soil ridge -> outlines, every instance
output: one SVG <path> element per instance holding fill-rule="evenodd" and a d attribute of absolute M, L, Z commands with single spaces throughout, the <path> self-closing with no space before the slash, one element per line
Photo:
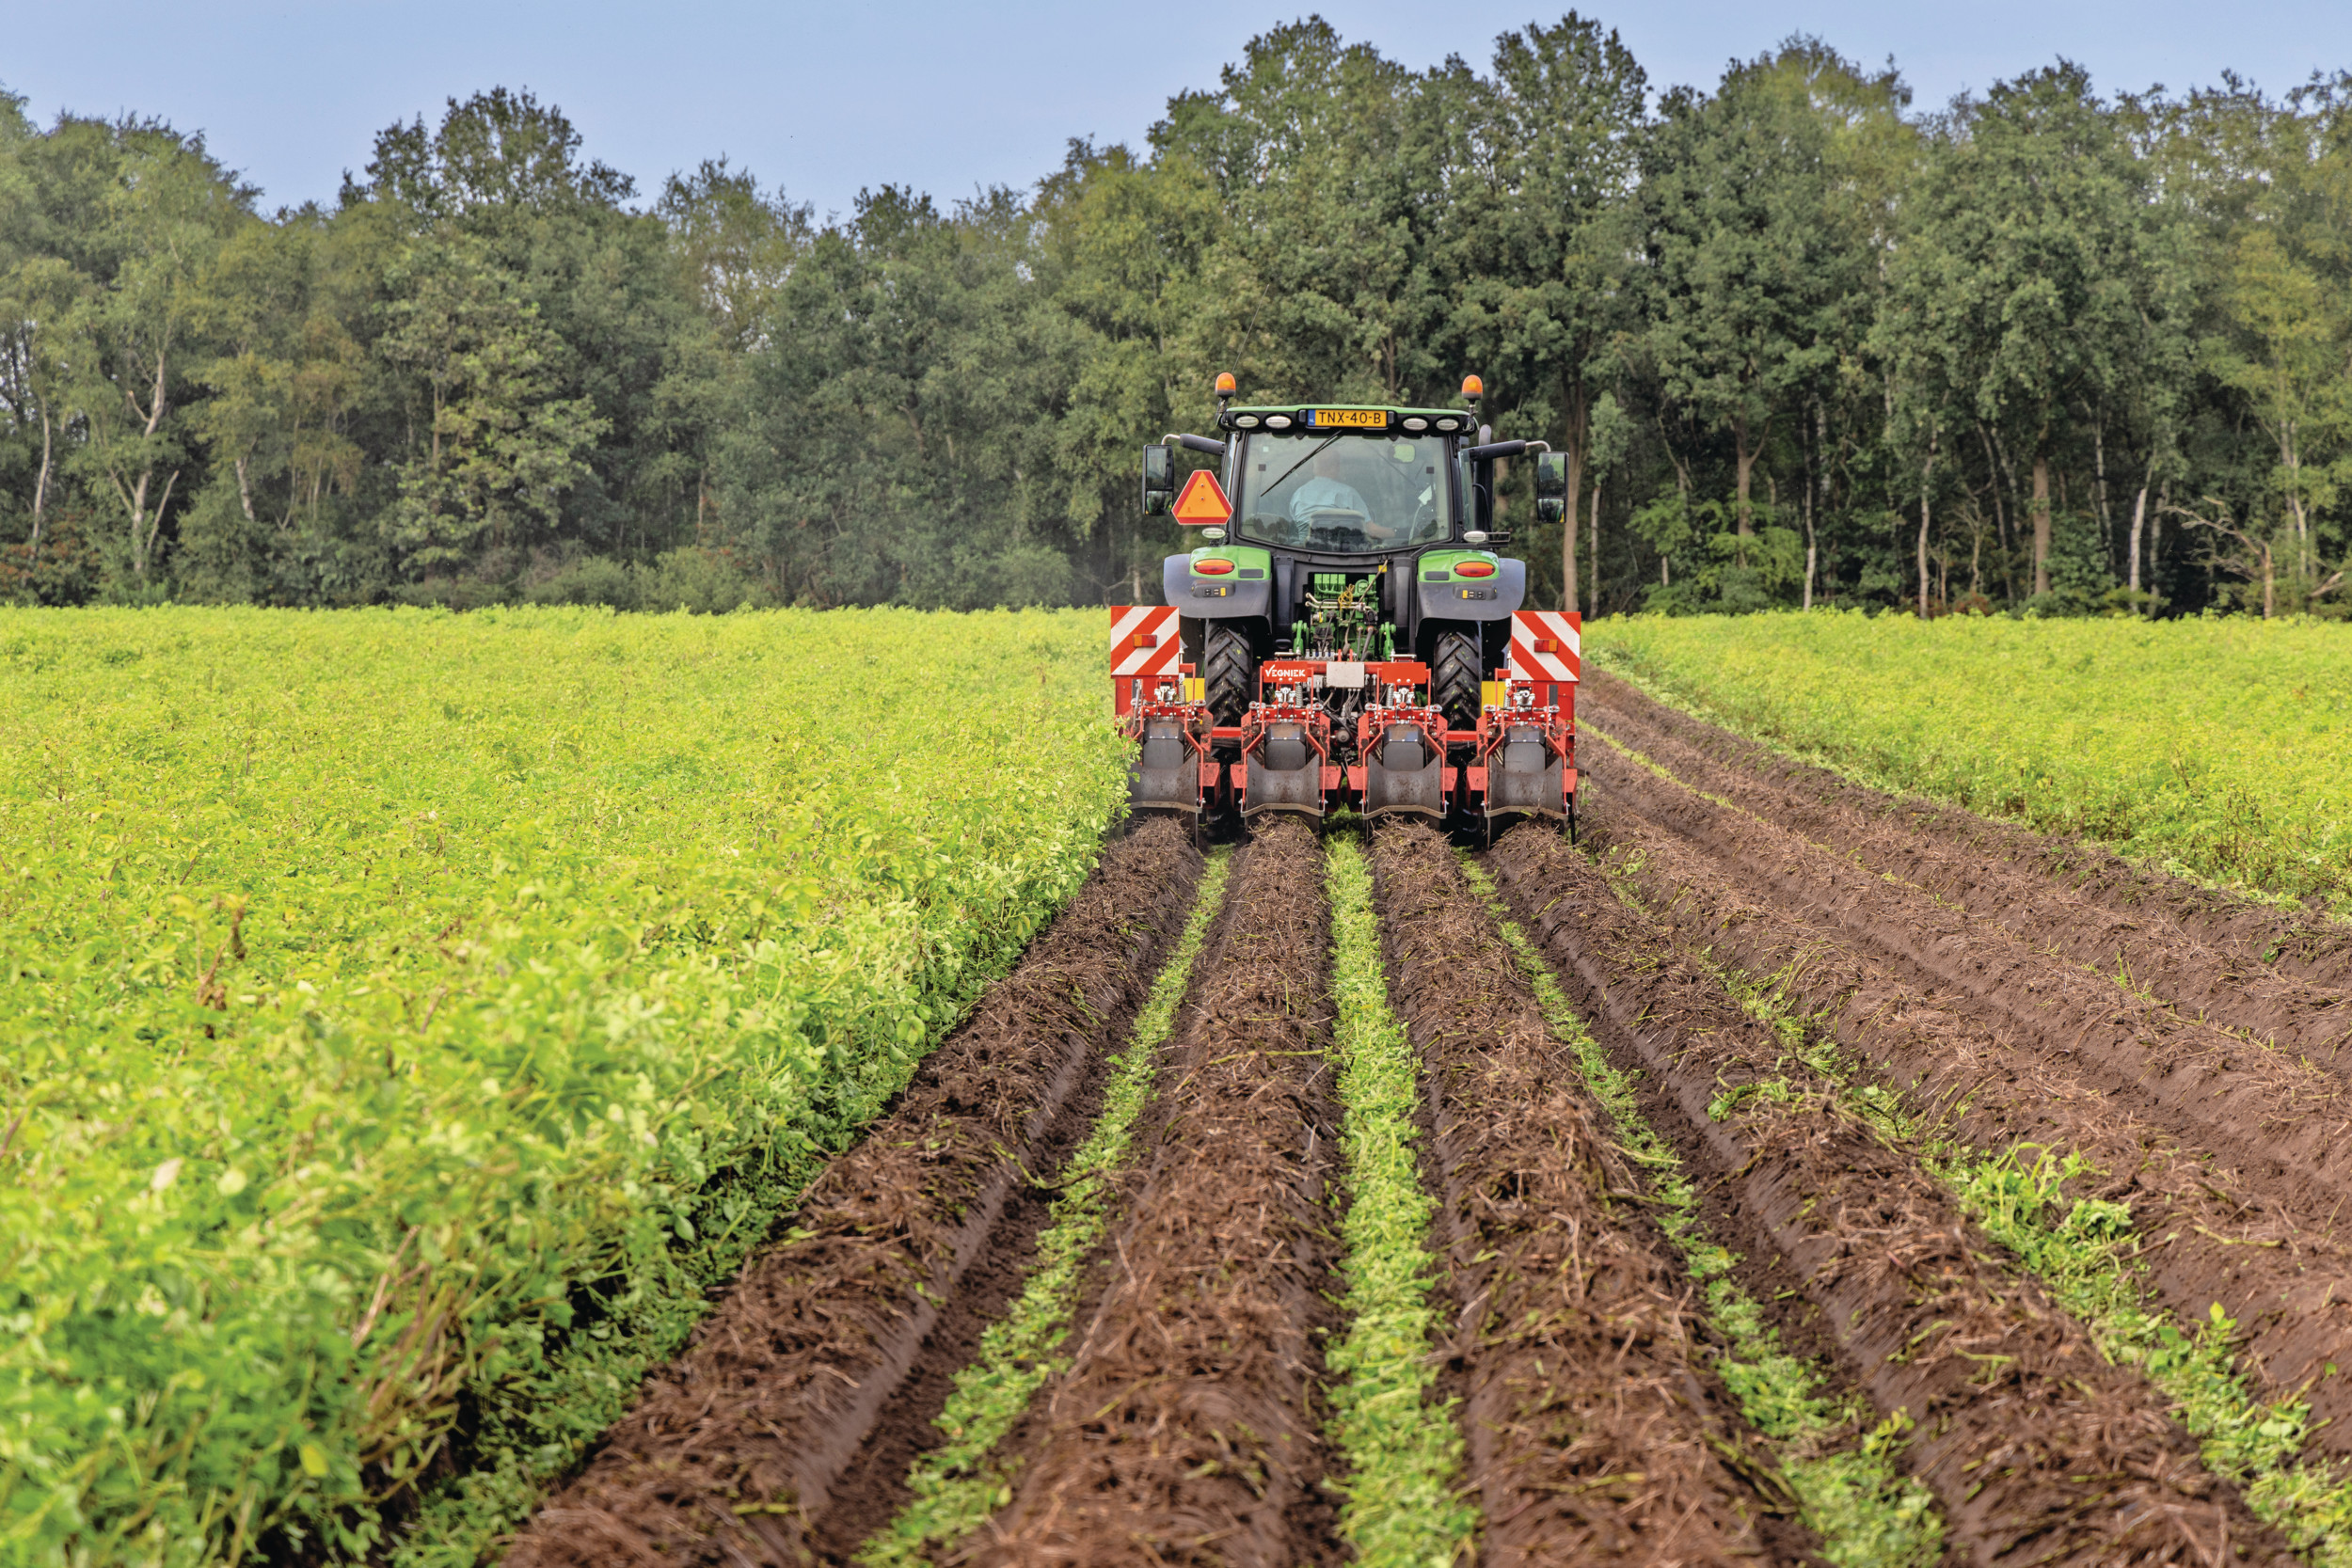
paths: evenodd
<path fill-rule="evenodd" d="M 1328 1204 L 1340 1149 L 1330 1059 L 1329 915 L 1316 840 L 1305 822 L 1280 816 L 1259 826 L 1231 871 L 1222 940 L 1203 953 L 1179 1034 L 1165 1053 L 1152 1116 L 1139 1132 L 1132 1195 L 1104 1251 L 1107 1279 L 1079 1322 L 1070 1367 L 1047 1385 L 1035 1418 L 1016 1435 L 1027 1447 L 1015 1494 L 959 1559 L 981 1563 L 1234 1564 L 1277 1568 L 1339 1560 L 1334 1510 L 1322 1483 L 1329 1469 L 1320 1343 L 1335 1321 L 1329 1298 L 1337 1245 Z"/>
<path fill-rule="evenodd" d="M 1875 876 L 1773 824 L 1737 816 L 1683 785 L 1663 781 L 1602 745 L 1588 753 L 1610 803 L 1596 831 L 1641 820 L 1684 840 L 1766 904 L 1788 917 L 1830 927 L 1841 941 L 1918 989 L 1958 990 L 2021 1047 L 2072 1063 L 2163 1126 L 2195 1132 L 2199 1142 L 2252 1171 L 2328 1189 L 2332 1197 L 2352 1197 L 2352 1085 L 2316 1065 L 2125 992 L 2114 983 L 1944 905 L 1927 894 Z"/>
<path fill-rule="evenodd" d="M 1789 1089 L 1779 1041 L 1740 1011 L 1654 922 L 1623 905 L 1595 866 L 1548 834 L 1510 834 L 1488 857 L 1508 902 L 1552 959 L 1565 988 L 1613 1058 L 1661 1082 L 1687 1156 L 1719 1179 L 1744 1244 L 1774 1248 L 1803 1278 L 1847 1366 L 1883 1412 L 1905 1411 L 1916 1426 L 1902 1460 L 1938 1494 L 1954 1544 L 1979 1561 L 2097 1564 L 2232 1560 L 2288 1566 L 2296 1560 L 2281 1536 L 2256 1519 L 2236 1489 L 2213 1475 L 2146 1382 L 2107 1364 L 2080 1327 L 2003 1263 L 2001 1255 L 1910 1159 L 1820 1098 Z"/>
<path fill-rule="evenodd" d="M 1766 1447 L 1713 1375 L 1690 1282 L 1637 1212 L 1639 1185 L 1582 1094 L 1576 1062 L 1558 1041 L 1441 833 L 1415 824 L 1376 829 L 1371 837 L 1375 895 L 1395 1006 L 1420 1056 L 1439 1182 L 1446 1275 L 1458 1312 L 1446 1354 L 1462 1369 L 1470 1480 L 1485 1514 L 1485 1560 L 1492 1565 L 1564 1561 L 1820 1562 Z"/>
<path fill-rule="evenodd" d="M 1666 734 L 1784 802 L 1786 810 L 1765 813 L 1831 830 L 1843 822 L 1856 832 L 1893 829 L 1880 841 L 1895 857 L 1878 867 L 1933 887 L 1940 875 L 1953 879 L 1937 892 L 1977 908 L 1980 889 L 1999 899 L 2028 895 L 2020 883 L 2033 881 L 2140 928 L 2151 945 L 2174 941 L 2216 950 L 2233 971 L 2250 964 L 2340 998 L 2352 994 L 2352 926 L 2314 911 L 2289 911 L 2131 862 L 2095 842 L 1997 820 L 1918 795 L 1885 791 L 1791 757 L 1657 700 L 1630 681 L 1587 663 L 1579 704 L 1612 726 L 1629 720 L 1650 734 Z M 1922 875 L 1904 869 L 1906 855 L 1915 857 Z M 2103 954 L 2085 960 L 2105 964 Z"/>
<path fill-rule="evenodd" d="M 2328 1452 L 2352 1453 L 2352 1254 L 2332 1227 L 2334 1200 L 2317 1190 L 2274 1187 L 2193 1149 L 2065 1059 L 2016 1048 L 2008 1029 L 1980 1022 L 1971 998 L 1946 989 L 1914 989 L 1816 926 L 1754 901 L 1715 863 L 1628 813 L 1597 838 L 1658 918 L 1692 947 L 1708 951 L 1776 987 L 1794 1008 L 1820 1022 L 1851 1056 L 1966 1144 L 1983 1151 L 2080 1151 L 2098 1170 L 2074 1181 L 2071 1195 L 2126 1202 L 2142 1241 L 2136 1256 L 2176 1321 L 2190 1330 L 2202 1325 L 2210 1305 L 2220 1303 L 2246 1338 L 2246 1357 L 2266 1398 L 2306 1398 L 2322 1422 L 2315 1438 Z"/>
<path fill-rule="evenodd" d="M 802 1564 L 822 1557 L 840 1481 L 879 1431 L 917 1441 L 946 1385 L 935 1377 L 930 1412 L 897 1399 L 925 1359 L 961 1362 L 954 1337 L 976 1337 L 982 1313 L 952 1309 L 969 1286 L 1006 1295 L 1046 1210 L 1028 1191 L 1029 1173 L 1085 1122 L 1084 1100 L 1184 924 L 1203 861 L 1176 824 L 1155 818 L 1107 843 L 1096 871 L 1016 964 L 931 1053 L 888 1112 L 811 1184 L 779 1242 L 755 1258 L 718 1301 L 680 1357 L 650 1379 L 636 1407 L 610 1431 L 581 1474 L 531 1518 L 504 1560 L 515 1568 L 629 1560 L 734 1565 Z"/>

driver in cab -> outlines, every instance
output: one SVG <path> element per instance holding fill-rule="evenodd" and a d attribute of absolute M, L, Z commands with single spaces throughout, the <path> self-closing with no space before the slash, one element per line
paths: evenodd
<path fill-rule="evenodd" d="M 1373 523 L 1368 506 L 1360 492 L 1339 478 L 1347 467 L 1340 443 L 1335 442 L 1315 452 L 1311 462 L 1311 477 L 1298 486 L 1291 498 L 1289 511 L 1292 520 L 1303 529 L 1312 525 L 1317 512 L 1353 514 L 1343 519 L 1323 518 L 1326 523 L 1337 522 L 1362 531 L 1371 541 L 1384 541 L 1395 531 Z"/>

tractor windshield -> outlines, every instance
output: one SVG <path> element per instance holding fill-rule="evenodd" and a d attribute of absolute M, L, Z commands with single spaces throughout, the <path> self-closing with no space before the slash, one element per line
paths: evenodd
<path fill-rule="evenodd" d="M 1263 543 L 1337 552 L 1383 550 L 1445 540 L 1451 531 L 1444 444 L 1442 437 L 1398 438 L 1381 436 L 1251 433 L 1246 439 L 1235 502 L 1242 537 Z"/>

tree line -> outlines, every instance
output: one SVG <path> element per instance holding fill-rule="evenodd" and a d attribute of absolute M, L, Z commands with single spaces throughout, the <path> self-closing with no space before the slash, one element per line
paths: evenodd
<path fill-rule="evenodd" d="M 948 204 L 890 185 L 825 218 L 719 158 L 652 193 L 594 159 L 558 107 L 500 88 L 384 130 L 335 200 L 273 212 L 196 137 L 156 119 L 61 117 L 44 131 L 0 93 L 0 602 L 488 603 L 526 600 L 652 608 L 899 603 L 936 608 L 1150 600 L 1176 531 L 1136 505 L 1138 444 L 1207 419 L 1212 377 L 1231 369 L 1248 399 L 1445 404 L 1466 370 L 1483 375 L 1492 423 L 1568 454 L 1569 521 L 1534 526 L 1522 472 L 1503 483 L 1537 597 L 1601 612 L 1837 605 L 2058 613 L 2343 613 L 2352 537 L 2352 75 L 2270 95 L 2229 75 L 2213 88 L 2105 96 L 2063 60 L 1922 113 L 1893 69 L 1868 71 L 1810 38 L 1729 67 L 1712 88 L 1654 88 L 1613 31 L 1577 14 L 1501 36 L 1488 60 L 1412 71 L 1312 18 L 1257 37 L 1215 89 L 1179 94 L 1140 150 L 1079 141 L 1044 179 Z"/>

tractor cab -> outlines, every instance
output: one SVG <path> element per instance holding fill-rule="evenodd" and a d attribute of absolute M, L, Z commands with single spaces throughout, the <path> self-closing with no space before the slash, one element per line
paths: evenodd
<path fill-rule="evenodd" d="M 1565 471 L 1543 442 L 1495 439 L 1478 421 L 1479 379 L 1466 380 L 1463 409 L 1325 404 L 1234 405 L 1232 376 L 1218 377 L 1216 436 L 1174 435 L 1144 449 L 1142 508 L 1200 529 L 1200 545 L 1164 562 L 1163 596 L 1174 635 L 1156 659 L 1174 679 L 1168 705 L 1191 711 L 1184 724 L 1133 719 L 1165 683 L 1130 678 L 1117 704 L 1142 741 L 1133 794 L 1136 805 L 1322 813 L 1338 804 L 1446 817 L 1486 797 L 1480 756 L 1483 715 L 1526 702 L 1507 691 L 1514 628 L 1524 612 L 1525 563 L 1502 556 L 1493 494 L 1498 462 L 1534 454 L 1539 517 L 1559 517 Z M 1556 801 L 1537 786 L 1506 793 L 1536 803 L 1511 808 L 1572 817 L 1571 721 L 1562 719 L 1544 766 L 1567 781 Z M 1179 483 L 1179 451 L 1210 459 Z M 1113 646 L 1114 673 L 1148 650 Z M 1567 683 L 1543 681 L 1549 709 Z M 1114 627 L 1134 617 L 1134 607 L 1115 608 Z"/>

